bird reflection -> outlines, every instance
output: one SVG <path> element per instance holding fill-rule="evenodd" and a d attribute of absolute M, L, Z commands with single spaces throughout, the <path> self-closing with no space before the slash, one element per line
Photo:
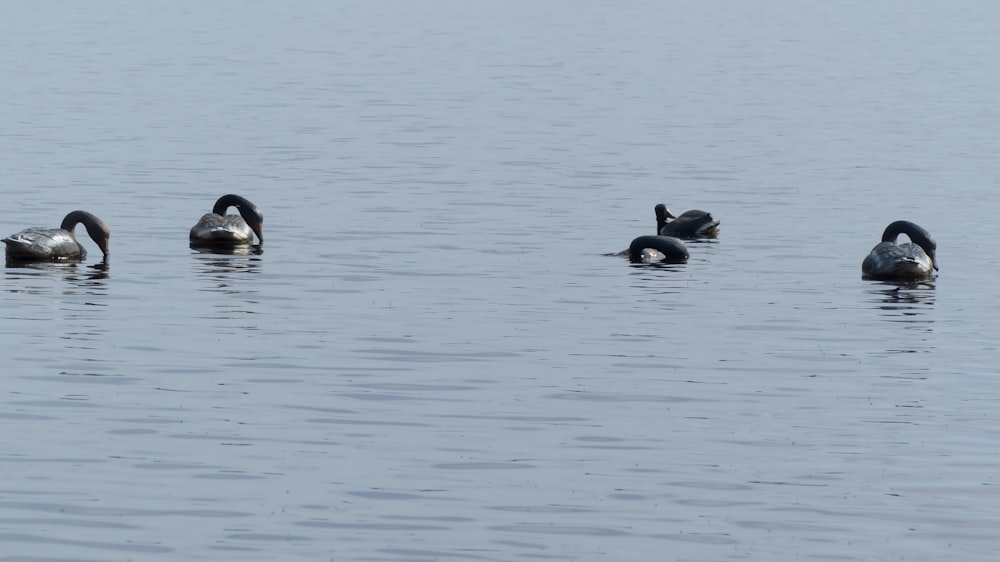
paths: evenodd
<path fill-rule="evenodd" d="M 233 274 L 252 273 L 257 273 L 261 265 L 260 250 L 254 251 L 249 247 L 242 248 L 232 248 L 230 252 L 224 254 L 214 251 L 195 250 L 197 273 L 204 277 L 222 280 L 230 278 Z"/>
<path fill-rule="evenodd" d="M 110 277 L 109 259 L 105 257 L 101 262 L 86 265 L 78 261 L 59 261 L 45 262 L 22 260 L 7 258 L 6 263 L 6 276 L 20 280 L 16 288 L 10 292 L 41 294 L 51 292 L 52 286 L 42 286 L 35 283 L 60 277 L 76 290 L 61 289 L 63 294 L 79 294 L 102 295 L 107 294 L 107 281 Z"/>
<path fill-rule="evenodd" d="M 664 295 L 682 292 L 689 281 L 686 277 L 678 277 L 673 274 L 686 270 L 687 265 L 683 263 L 652 262 L 654 263 L 630 263 L 628 273 L 631 286 L 653 295 Z"/>
<path fill-rule="evenodd" d="M 641 274 L 644 272 L 651 272 L 656 270 L 673 271 L 680 271 L 686 268 L 686 263 L 675 263 L 660 261 L 653 261 L 649 262 L 630 263 L 629 266 L 632 270 L 629 274 Z"/>
<path fill-rule="evenodd" d="M 880 319 L 893 324 L 890 328 L 872 341 L 882 348 L 881 352 L 890 355 L 927 353 L 934 351 L 934 307 L 936 300 L 934 281 L 894 281 L 872 282 L 865 290 L 873 298 L 869 299 Z M 911 377 L 926 377 L 929 366 L 921 361 L 911 365 L 902 363 L 895 365 L 894 376 Z"/>
<path fill-rule="evenodd" d="M 204 244 L 191 244 L 191 249 L 196 253 L 205 254 L 228 255 L 261 255 L 263 251 L 262 245 L 248 245 L 248 244 L 232 246 L 228 246 Z"/>
<path fill-rule="evenodd" d="M 220 252 L 218 247 L 209 250 L 193 248 L 195 273 L 206 282 L 201 290 L 245 297 L 250 297 L 258 292 L 255 284 L 248 284 L 244 282 L 259 273 L 262 262 L 260 247 L 243 246 L 230 248 L 225 252 Z M 257 304 L 252 298 L 243 298 L 244 303 Z M 218 306 L 233 306 L 220 302 Z M 250 312 L 248 309 L 241 312 Z"/>
<path fill-rule="evenodd" d="M 225 252 L 220 252 L 218 248 L 207 249 L 191 248 L 194 261 L 195 273 L 203 282 L 199 290 L 227 296 L 216 300 L 212 303 L 213 315 L 218 318 L 245 319 L 245 315 L 256 313 L 259 302 L 255 296 L 258 292 L 256 283 L 251 281 L 260 271 L 262 261 L 260 247 L 243 246 L 230 248 Z"/>
<path fill-rule="evenodd" d="M 886 282 L 873 283 L 869 291 L 875 298 L 873 302 L 887 320 L 899 322 L 930 324 L 934 320 L 926 314 L 933 308 L 936 301 L 935 286 L 934 281 L 920 281 L 900 282 L 884 281 Z"/>

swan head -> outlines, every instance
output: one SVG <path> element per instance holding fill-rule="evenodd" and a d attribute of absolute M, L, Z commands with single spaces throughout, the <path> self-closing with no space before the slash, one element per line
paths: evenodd
<path fill-rule="evenodd" d="M 109 256 L 109 252 L 110 230 L 102 223 L 103 228 L 98 227 L 94 228 L 87 226 L 88 233 L 102 251 L 102 253 L 105 258 Z"/>
<path fill-rule="evenodd" d="M 662 219 L 664 223 L 668 219 L 673 219 L 678 218 L 662 203 L 658 204 L 654 207 L 654 211 L 658 220 Z"/>
<path fill-rule="evenodd" d="M 668 221 L 668 219 L 675 219 L 676 217 L 663 203 L 655 205 L 654 210 L 657 222 L 657 227 L 656 231 L 658 235 Z"/>

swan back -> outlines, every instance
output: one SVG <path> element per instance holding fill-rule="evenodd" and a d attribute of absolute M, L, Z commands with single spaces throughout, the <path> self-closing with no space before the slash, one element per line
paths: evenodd
<path fill-rule="evenodd" d="M 657 234 L 665 236 L 671 236 L 683 239 L 708 238 L 718 238 L 720 221 L 707 212 L 699 210 L 689 210 L 676 217 L 664 204 L 657 204 L 654 209 L 657 220 Z M 668 222 L 668 218 L 673 220 Z"/>
<path fill-rule="evenodd" d="M 32 227 L 21 231 L 2 239 L 6 246 L 6 257 L 15 260 L 32 260 L 83 259 L 86 255 L 86 251 L 68 231 L 57 228 L 46 228 Z"/>

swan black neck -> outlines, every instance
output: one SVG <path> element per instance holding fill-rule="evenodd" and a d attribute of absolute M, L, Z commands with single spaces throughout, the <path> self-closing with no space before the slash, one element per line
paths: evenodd
<path fill-rule="evenodd" d="M 646 249 L 652 249 L 661 253 L 665 258 L 661 261 L 670 262 L 685 262 L 689 257 L 688 250 L 681 240 L 673 237 L 656 235 L 654 236 L 645 235 L 635 238 L 631 243 L 629 249 L 629 258 L 632 263 L 641 263 L 643 260 L 643 251 Z"/>
<path fill-rule="evenodd" d="M 899 220 L 888 225 L 885 230 L 882 237 L 882 242 L 894 242 L 900 234 L 906 234 L 914 243 L 923 246 L 922 242 L 933 242 L 933 237 L 927 230 L 912 222 L 904 220 Z"/>
<path fill-rule="evenodd" d="M 663 203 L 655 205 L 654 210 L 657 221 L 657 228 L 656 232 L 658 235 L 667 223 L 668 218 L 676 218 L 669 210 Z"/>
<path fill-rule="evenodd" d="M 61 224 L 60 228 L 67 231 L 75 237 L 74 230 L 76 225 L 82 223 L 85 227 L 92 240 L 99 246 L 106 258 L 109 254 L 109 245 L 110 231 L 108 226 L 100 219 L 87 211 L 75 210 L 66 215 Z"/>
<path fill-rule="evenodd" d="M 236 207 L 239 213 L 256 235 L 259 241 L 262 243 L 262 229 L 263 215 L 259 208 L 247 199 L 241 196 L 233 194 L 228 194 L 219 198 L 214 205 L 212 213 L 221 216 L 225 216 L 229 207 Z"/>

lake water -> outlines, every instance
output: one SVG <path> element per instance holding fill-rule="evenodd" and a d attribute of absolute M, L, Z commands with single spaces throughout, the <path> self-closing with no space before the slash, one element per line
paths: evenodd
<path fill-rule="evenodd" d="M 328 560 L 343 561 L 678 560 L 994 560 L 1000 548 L 1000 406 L 998 305 L 992 287 L 1000 262 L 989 241 L 999 208 L 998 14 L 992 1 L 717 2 L 235 2 L 106 2 L 11 3 L 2 21 L 1 234 L 58 223 L 72 208 L 88 209 L 111 225 L 111 256 L 106 270 L 92 241 L 86 262 L 6 268 L 0 278 L 0 340 L 5 359 L 0 462 L 0 561 Z M 859 265 L 889 222 L 903 217 L 927 227 L 938 238 L 939 278 L 914 286 L 862 281 Z M 692 243 L 687 264 L 650 268 L 605 255 L 654 230 L 653 206 L 662 201 L 674 210 L 707 209 L 723 221 L 718 242 Z M 187 229 L 229 191 L 248 197 L 265 213 L 262 255 L 213 255 L 189 250 Z"/>

